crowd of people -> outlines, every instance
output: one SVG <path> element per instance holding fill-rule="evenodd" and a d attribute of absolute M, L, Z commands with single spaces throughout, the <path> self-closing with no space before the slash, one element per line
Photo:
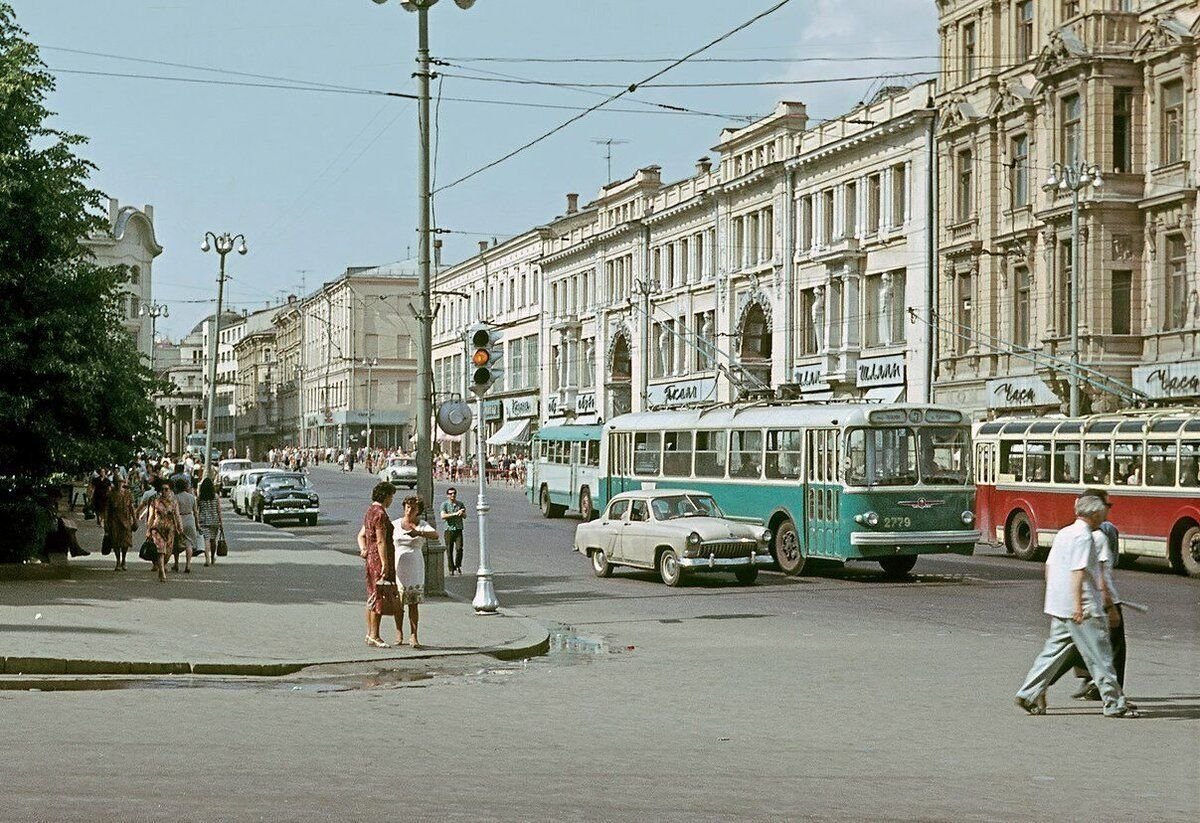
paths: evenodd
<path fill-rule="evenodd" d="M 293 446 L 282 446 L 269 449 L 264 457 L 271 467 L 293 471 L 301 471 L 312 465 L 328 464 L 338 466 L 342 471 L 351 472 L 357 467 L 371 474 L 379 472 L 394 458 L 415 459 L 415 454 L 402 449 L 366 448 L 349 449 L 327 448 L 300 448 Z M 525 483 L 527 461 L 522 454 L 487 457 L 488 480 L 518 486 Z M 466 458 L 439 453 L 435 453 L 433 460 L 434 479 L 459 482 L 476 476 L 477 462 L 474 456 Z"/>

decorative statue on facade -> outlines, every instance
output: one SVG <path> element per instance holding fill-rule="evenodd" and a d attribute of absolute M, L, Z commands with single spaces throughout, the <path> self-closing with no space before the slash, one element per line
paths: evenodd
<path fill-rule="evenodd" d="M 675 341 L 676 366 L 675 371 L 675 375 L 682 375 L 686 373 L 686 366 L 688 346 L 686 344 L 687 329 L 686 318 L 680 317 L 676 323 L 676 327 L 680 332 L 679 339 Z"/>
<path fill-rule="evenodd" d="M 881 277 L 881 282 L 879 298 L 879 339 L 881 344 L 888 345 L 892 343 L 892 319 L 895 291 L 892 273 L 883 273 Z"/>
<path fill-rule="evenodd" d="M 587 386 L 595 386 L 595 366 L 596 342 L 594 338 L 590 338 L 584 342 L 583 350 L 584 358 L 583 366 L 587 379 Z"/>
<path fill-rule="evenodd" d="M 659 329 L 657 341 L 657 356 L 658 372 L 657 376 L 662 377 L 669 376 L 670 360 L 670 352 L 669 347 L 670 337 L 665 323 L 659 325 Z"/>
<path fill-rule="evenodd" d="M 702 361 L 704 365 L 704 370 L 708 370 L 713 368 L 715 364 L 714 327 L 713 314 L 706 311 L 702 323 L 700 337 L 700 345 L 702 349 Z"/>
<path fill-rule="evenodd" d="M 819 353 L 824 351 L 826 313 L 825 308 L 825 286 L 817 286 L 814 290 L 814 297 L 811 309 L 811 320 L 812 330 L 815 337 L 815 350 Z"/>
<path fill-rule="evenodd" d="M 561 389 L 569 385 L 569 361 L 568 334 L 566 329 L 560 331 L 559 361 L 560 373 L 559 385 Z"/>

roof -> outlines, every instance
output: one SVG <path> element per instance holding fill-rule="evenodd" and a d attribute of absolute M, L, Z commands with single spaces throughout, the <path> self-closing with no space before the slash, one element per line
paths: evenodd
<path fill-rule="evenodd" d="M 604 428 L 598 425 L 561 425 L 543 427 L 534 435 L 535 439 L 574 442 L 600 439 Z"/>
<path fill-rule="evenodd" d="M 609 421 L 607 427 L 610 431 L 625 430 L 714 430 L 744 428 L 789 428 L 805 426 L 867 425 L 867 414 L 884 409 L 958 411 L 947 407 L 919 404 L 878 404 L 864 403 L 814 404 L 794 403 L 767 405 L 720 406 L 710 408 L 643 412 L 622 415 Z"/>
<path fill-rule="evenodd" d="M 203 334 L 204 325 L 209 322 L 215 317 L 215 313 L 206 316 L 197 323 L 192 329 L 188 336 Z M 238 321 L 242 319 L 242 315 L 237 312 L 225 309 L 222 313 L 222 324 L 223 326 L 228 322 Z"/>

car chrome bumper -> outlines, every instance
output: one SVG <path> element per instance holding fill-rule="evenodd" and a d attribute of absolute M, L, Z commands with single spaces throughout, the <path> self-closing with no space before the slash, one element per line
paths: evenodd
<path fill-rule="evenodd" d="M 874 532 L 855 532 L 850 535 L 851 545 L 864 546 L 887 546 L 933 544 L 968 544 L 973 546 L 981 540 L 982 534 L 980 530 L 962 531 L 899 532 L 878 533 Z"/>
<path fill-rule="evenodd" d="M 284 507 L 277 508 L 271 507 L 264 507 L 263 512 L 264 515 L 315 515 L 319 514 L 319 507 L 314 507 L 310 508 Z"/>
<path fill-rule="evenodd" d="M 680 567 L 691 570 L 702 569 L 734 568 L 752 566 L 759 566 L 764 567 L 772 565 L 774 560 L 769 552 L 753 553 L 747 556 L 730 558 L 720 558 L 712 556 L 704 557 L 679 557 L 678 562 Z"/>

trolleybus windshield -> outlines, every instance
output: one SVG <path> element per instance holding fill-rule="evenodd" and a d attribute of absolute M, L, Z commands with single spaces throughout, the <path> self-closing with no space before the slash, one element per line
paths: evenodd
<path fill-rule="evenodd" d="M 969 479 L 969 435 L 965 428 L 924 426 L 916 429 L 906 427 L 860 428 L 851 430 L 848 437 L 847 480 L 848 485 L 881 486 L 906 486 L 920 483 L 944 485 L 966 485 Z"/>

